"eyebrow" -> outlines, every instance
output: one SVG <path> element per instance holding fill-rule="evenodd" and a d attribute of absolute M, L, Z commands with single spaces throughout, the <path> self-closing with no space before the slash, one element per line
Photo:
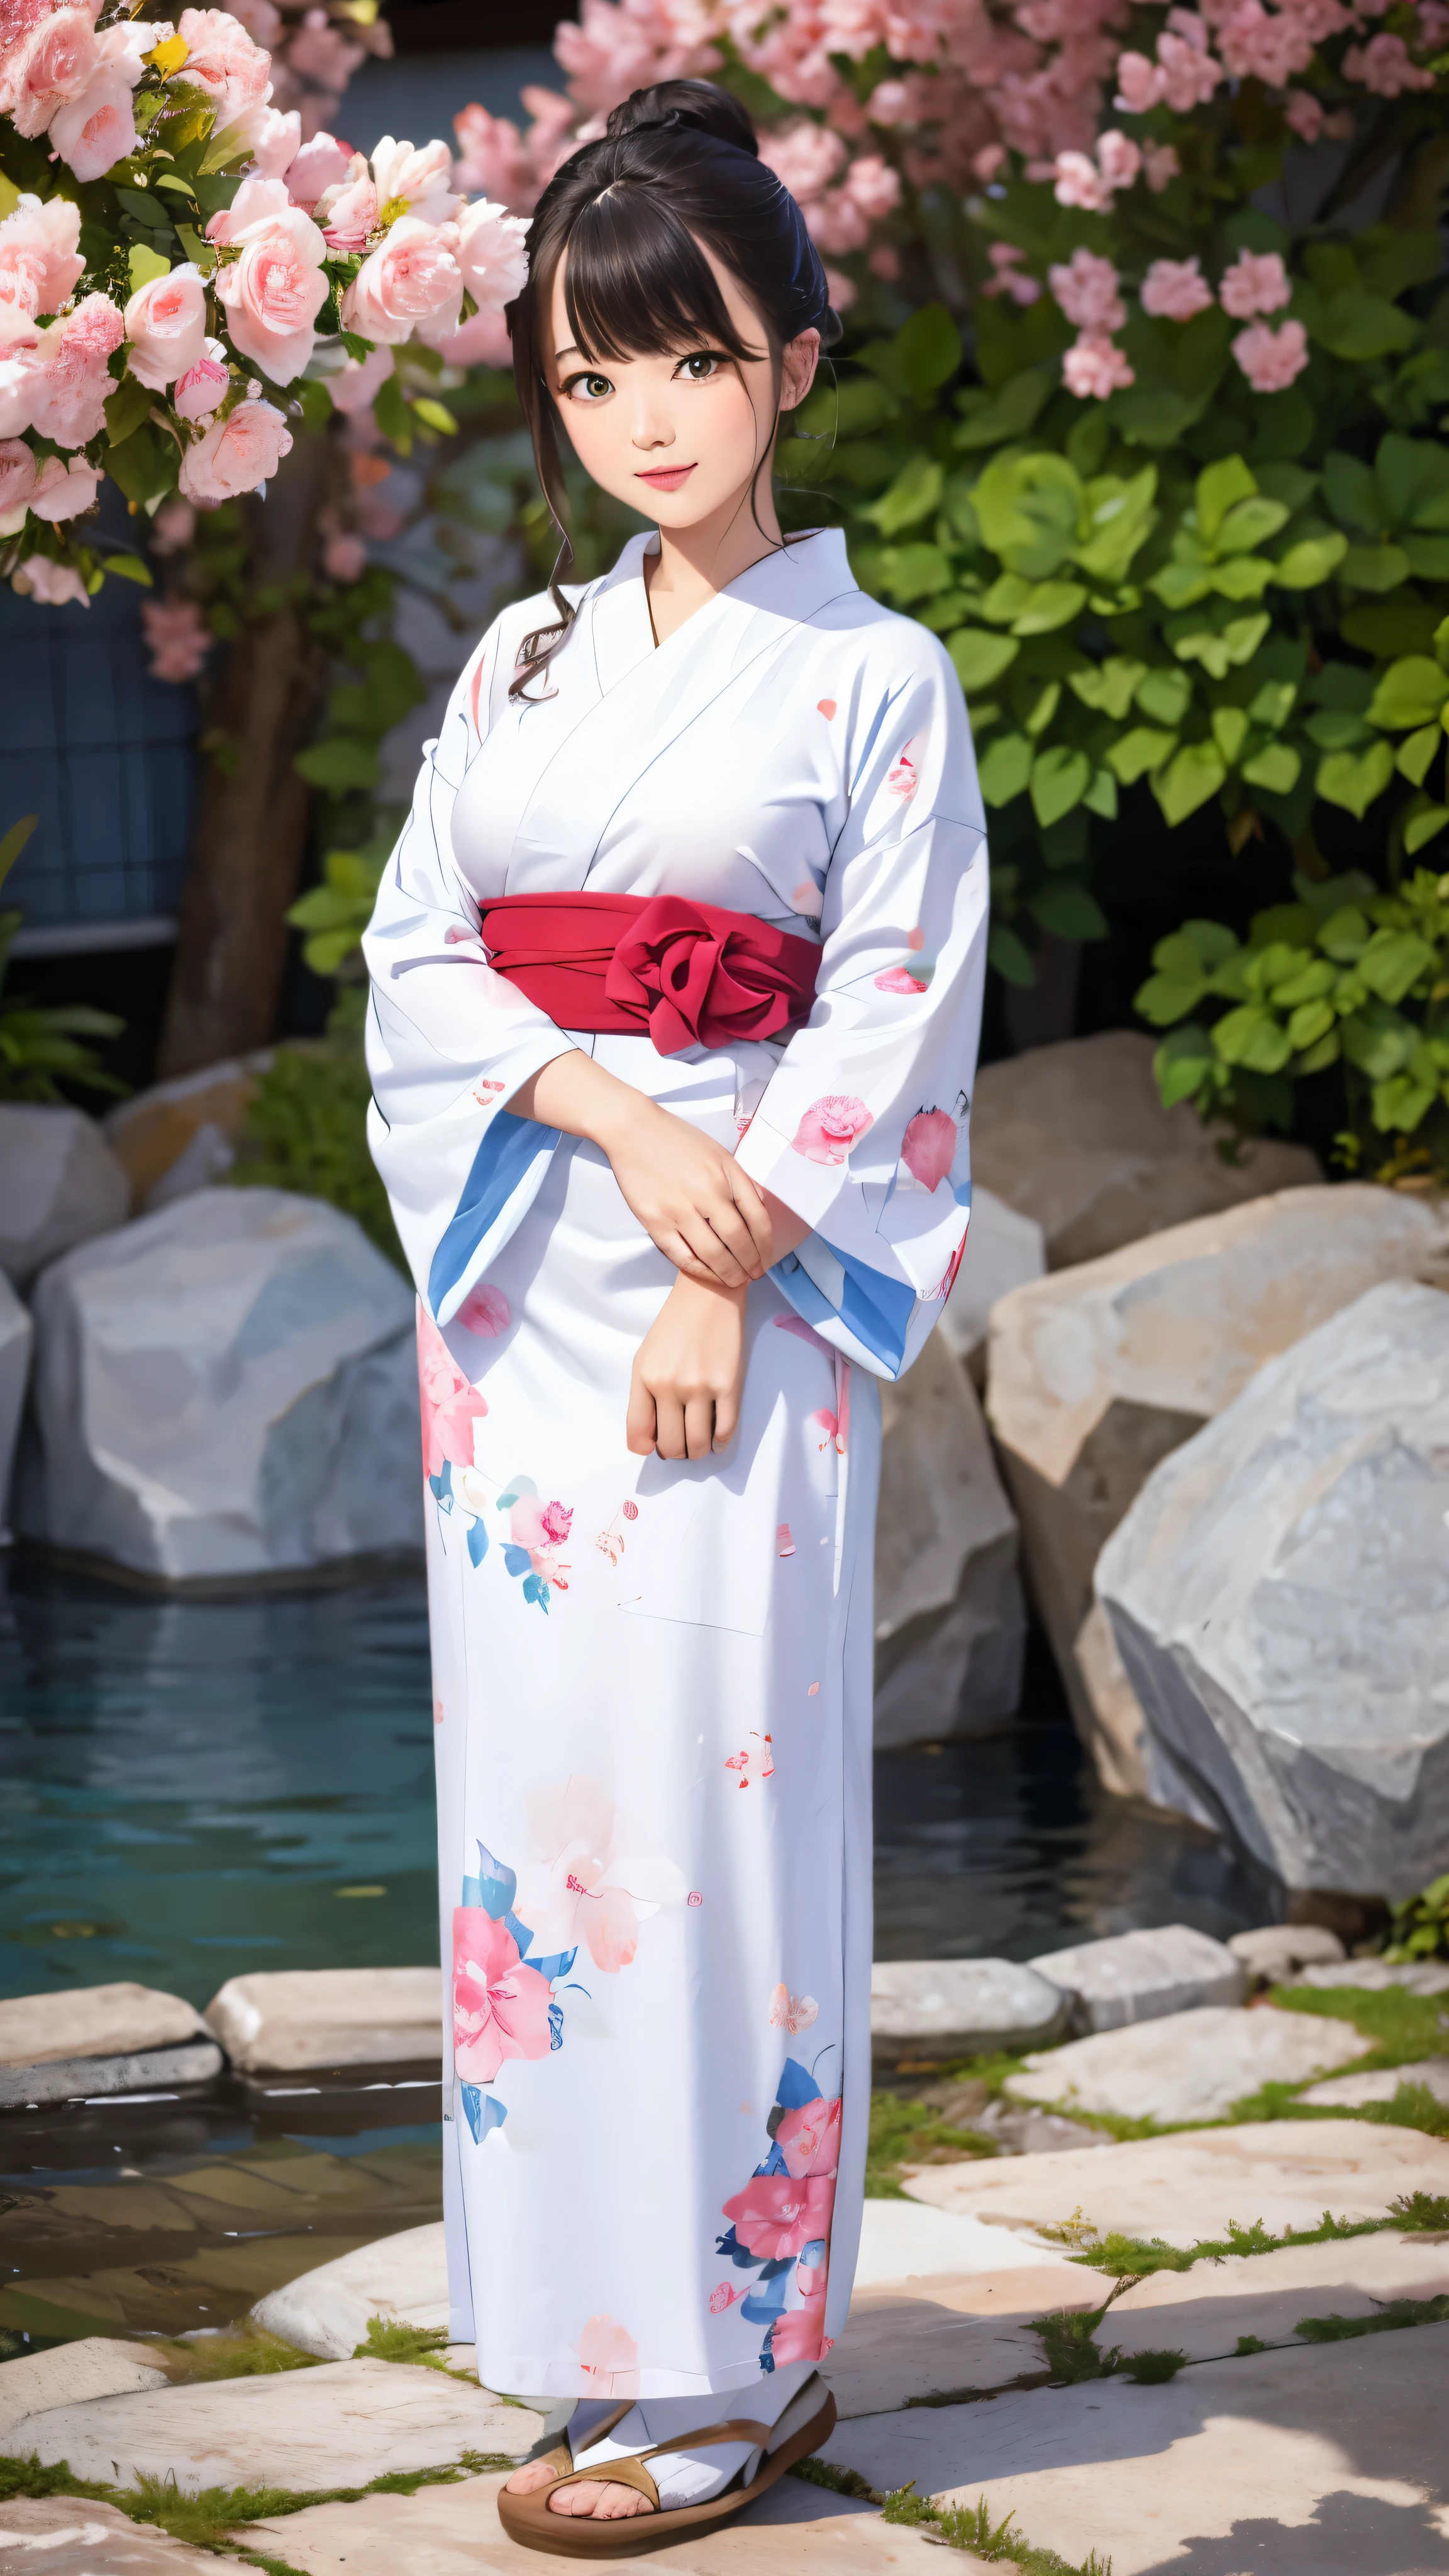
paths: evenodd
<path fill-rule="evenodd" d="M 555 363 L 561 363 L 564 358 L 570 354 L 582 356 L 586 354 L 574 344 L 570 343 L 563 346 L 555 351 Z"/>

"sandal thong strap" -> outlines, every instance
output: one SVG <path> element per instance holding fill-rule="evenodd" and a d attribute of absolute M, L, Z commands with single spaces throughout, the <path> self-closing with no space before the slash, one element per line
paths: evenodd
<path fill-rule="evenodd" d="M 732 2420 L 720 2425 L 706 2426 L 658 2444 L 638 2454 L 622 2454 L 610 2460 L 585 2467 L 576 2467 L 547 2490 L 550 2497 L 565 2485 L 586 2480 L 625 2485 L 645 2496 L 656 2512 L 665 2511 L 655 2480 L 644 2463 L 668 2454 L 730 2443 L 744 2443 L 761 2450 L 767 2446 L 772 2428 L 753 2420 Z M 593 2438 L 605 2438 L 602 2427 Z"/>

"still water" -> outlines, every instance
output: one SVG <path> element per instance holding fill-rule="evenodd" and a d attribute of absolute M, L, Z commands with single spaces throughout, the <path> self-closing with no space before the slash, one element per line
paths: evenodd
<path fill-rule="evenodd" d="M 206 2003 L 227 1977 L 248 1968 L 417 1963 L 436 1959 L 430 1691 L 423 1584 L 406 1576 L 372 1587 L 215 1602 L 150 1598 L 48 1568 L 21 1553 L 0 1562 L 0 1996 L 135 1979 Z M 997 1734 L 877 1758 L 877 1957 L 1027 1955 L 1076 1938 L 1176 1920 L 1222 1935 L 1272 1911 L 1229 1853 L 1207 1834 L 1167 1826 L 1101 1791 L 1082 1755 L 1045 1653 L 1034 1646 L 1021 1717 Z"/>

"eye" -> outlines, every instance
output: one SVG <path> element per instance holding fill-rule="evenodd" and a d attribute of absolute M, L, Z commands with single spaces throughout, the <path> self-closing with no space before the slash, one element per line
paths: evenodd
<path fill-rule="evenodd" d="M 563 389 L 569 399 L 587 402 L 597 402 L 604 399 L 613 392 L 614 388 L 610 379 L 600 373 L 589 371 L 583 372 L 568 379 Z"/>
<path fill-rule="evenodd" d="M 723 362 L 716 354 L 708 352 L 696 352 L 681 361 L 675 374 L 683 380 L 694 383 L 702 383 L 708 381 L 719 372 Z"/>

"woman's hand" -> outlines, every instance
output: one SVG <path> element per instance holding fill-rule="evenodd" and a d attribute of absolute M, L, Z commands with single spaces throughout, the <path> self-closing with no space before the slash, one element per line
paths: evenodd
<path fill-rule="evenodd" d="M 770 1217 L 761 1193 L 727 1149 L 573 1048 L 541 1069 L 507 1104 L 514 1112 L 595 1141 L 607 1156 L 626 1204 L 661 1252 L 695 1283 L 736 1289 L 761 1276 L 774 1257 Z"/>
<path fill-rule="evenodd" d="M 727 1447 L 737 1428 L 744 1373 L 743 1335 L 746 1292 L 680 1276 L 635 1357 L 627 1415 L 627 1445 L 632 1455 L 658 1454 L 670 1461 L 697 1460 Z"/>

